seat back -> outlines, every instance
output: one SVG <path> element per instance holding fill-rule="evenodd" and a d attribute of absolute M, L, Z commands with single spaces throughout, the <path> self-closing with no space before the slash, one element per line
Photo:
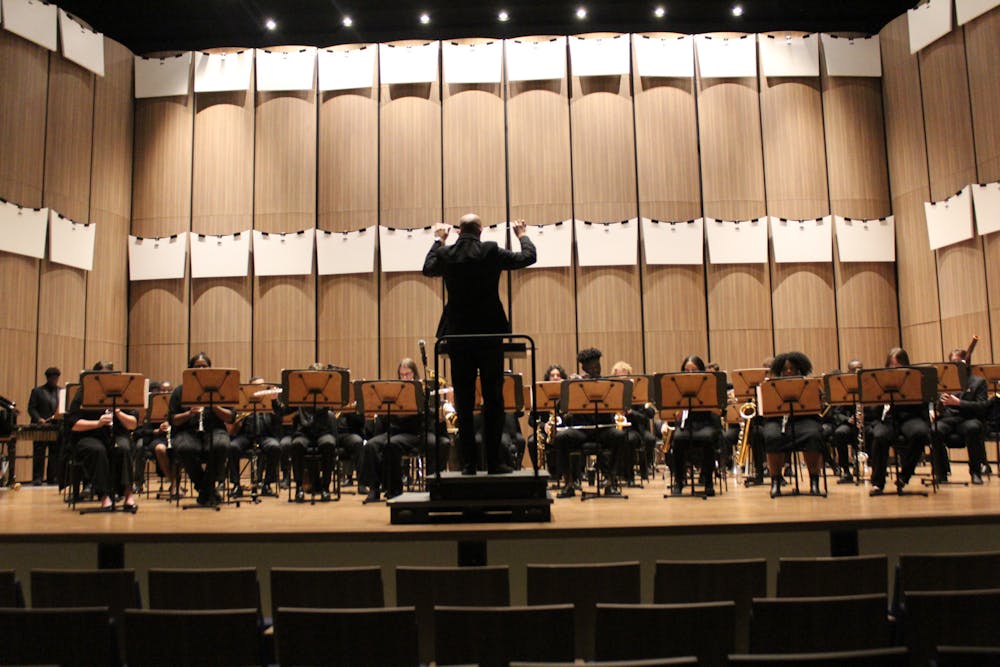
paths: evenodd
<path fill-rule="evenodd" d="M 596 660 L 645 659 L 671 657 L 696 656 L 700 665 L 726 667 L 728 654 L 733 653 L 733 630 L 735 619 L 735 603 L 731 601 L 720 602 L 666 605 L 597 605 L 596 622 Z"/>
<path fill-rule="evenodd" d="M 714 602 L 732 600 L 735 604 L 734 642 L 735 652 L 746 653 L 749 646 L 749 630 L 752 599 L 766 596 L 767 586 L 767 564 L 765 559 L 685 561 L 657 561 L 654 582 L 654 604 L 672 604 Z"/>
<path fill-rule="evenodd" d="M 890 643 L 887 594 L 815 598 L 762 598 L 753 600 L 751 625 L 750 652 L 757 654 L 773 654 L 863 650 L 889 647 Z"/>
<path fill-rule="evenodd" d="M 777 597 L 823 597 L 888 593 L 888 558 L 884 555 L 829 558 L 780 558 L 777 576 Z"/>
<path fill-rule="evenodd" d="M 114 643 L 108 608 L 40 609 L 25 609 L 1 608 L 0 616 L 0 665 L 60 665 L 64 667 L 73 667 L 77 665 L 107 665 L 113 663 Z"/>
<path fill-rule="evenodd" d="M 189 610 L 256 609 L 260 614 L 260 593 L 255 568 L 226 568 L 222 569 L 150 569 L 148 573 L 149 609 L 172 610 Z"/>
<path fill-rule="evenodd" d="M 574 655 L 574 615 L 572 605 L 565 604 L 519 607 L 460 607 L 438 606 L 434 611 L 436 629 L 434 651 L 438 665 L 476 664 L 482 667 L 506 667 L 513 660 L 528 660 L 572 662 Z"/>
<path fill-rule="evenodd" d="M 113 618 L 120 621 L 125 609 L 138 609 L 142 607 L 141 597 L 134 570 L 129 569 L 89 570 L 61 570 L 37 569 L 30 572 L 32 603 L 33 608 L 51 608 L 62 607 L 66 608 L 103 606 L 109 608 Z"/>
<path fill-rule="evenodd" d="M 5 608 L 24 607 L 24 598 L 20 583 L 17 579 L 14 570 L 0 570 L 0 608 Z"/>
<path fill-rule="evenodd" d="M 261 639 L 256 608 L 220 610 L 125 610 L 125 625 L 126 656 L 129 667 L 163 667 L 182 665 L 193 667 L 261 665 Z"/>
<path fill-rule="evenodd" d="M 509 605 L 509 568 L 505 566 L 489 566 L 485 567 L 397 567 L 395 572 L 397 605 L 415 607 L 421 661 L 426 663 L 433 659 L 435 630 L 433 610 L 435 606 L 503 607 Z"/>
<path fill-rule="evenodd" d="M 371 608 L 384 606 L 383 585 L 380 566 L 366 567 L 320 568 L 273 568 L 270 573 L 272 617 L 279 607 L 296 608 Z"/>
<path fill-rule="evenodd" d="M 299 665 L 377 665 L 385 667 L 415 667 L 418 663 L 416 619 L 413 607 L 362 609 L 294 609 L 279 607 L 275 615 L 276 647 L 278 660 L 282 666 Z"/>
<path fill-rule="evenodd" d="M 1000 588 L 1000 552 L 970 553 L 900 554 L 896 575 L 896 598 L 903 594 L 913 591 L 943 591 L 976 590 Z"/>
<path fill-rule="evenodd" d="M 910 651 L 913 663 L 925 665 L 936 655 L 936 646 L 1000 646 L 1000 588 L 975 591 L 922 591 L 906 592 L 904 598 L 906 614 L 901 620 L 905 642 Z"/>
<path fill-rule="evenodd" d="M 976 667 L 989 664 L 1000 664 L 1000 647 L 937 646 L 937 667 Z"/>
<path fill-rule="evenodd" d="M 590 667 L 670 667 L 678 665 L 698 665 L 698 658 L 688 656 L 688 657 L 654 659 L 646 660 L 602 661 L 583 663 Z M 509 667 L 579 667 L 580 663 L 572 662 L 511 662 Z"/>
<path fill-rule="evenodd" d="M 729 656 L 729 664 L 762 667 L 780 667 L 784 665 L 794 666 L 803 665 L 809 667 L 907 667 L 909 663 L 909 655 L 905 646 L 857 651 L 802 653 L 778 654 L 741 654 Z"/>

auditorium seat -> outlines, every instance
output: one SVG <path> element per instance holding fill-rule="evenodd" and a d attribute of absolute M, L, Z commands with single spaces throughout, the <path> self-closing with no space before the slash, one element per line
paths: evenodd
<path fill-rule="evenodd" d="M 270 571 L 271 609 L 272 616 L 279 607 L 298 608 L 368 608 L 384 606 L 383 585 L 380 566 L 365 567 L 319 568 L 274 568 Z"/>
<path fill-rule="evenodd" d="M 261 639 L 258 630 L 258 611 L 253 608 L 219 610 L 126 610 L 125 615 L 126 656 L 129 667 L 164 667 L 180 665 L 198 667 L 258 665 L 262 663 Z"/>
<path fill-rule="evenodd" d="M 436 632 L 434 650 L 437 663 L 443 665 L 473 663 L 483 667 L 506 667 L 510 662 L 527 660 L 572 662 L 574 657 L 574 614 L 572 604 L 506 607 L 459 607 L 437 606 L 434 610 Z"/>
<path fill-rule="evenodd" d="M 574 604 L 576 643 L 576 657 L 589 660 L 594 658 L 595 615 L 597 603 L 639 604 L 640 600 L 640 567 L 638 561 L 615 563 L 527 565 L 527 601 L 529 605 L 549 605 Z"/>
<path fill-rule="evenodd" d="M 909 648 L 913 664 L 926 665 L 935 654 L 937 645 L 960 646 L 1000 647 L 1000 589 L 972 591 L 908 591 L 904 594 L 905 616 L 900 619 L 905 645 Z"/>
<path fill-rule="evenodd" d="M 224 568 L 220 569 L 149 569 L 148 576 L 149 608 L 163 610 L 194 610 L 255 609 L 260 616 L 260 594 L 255 568 Z"/>
<path fill-rule="evenodd" d="M 798 598 L 755 598 L 752 603 L 750 653 L 763 654 L 806 653 L 832 651 L 854 651 L 889 647 L 890 633 L 888 618 L 888 597 L 884 594 L 850 596 Z"/>
<path fill-rule="evenodd" d="M 505 566 L 467 567 L 412 567 L 400 566 L 395 569 L 396 600 L 397 606 L 411 606 L 415 608 L 421 661 L 426 664 L 433 659 L 434 641 L 434 606 L 445 606 L 502 607 L 510 604 L 509 583 L 509 568 Z"/>
<path fill-rule="evenodd" d="M 24 607 L 24 600 L 23 593 L 20 582 L 17 578 L 14 570 L 2 570 L 0 573 L 0 608 Z"/>
<path fill-rule="evenodd" d="M 418 661 L 416 617 L 413 607 L 353 609 L 294 609 L 279 607 L 275 615 L 276 645 L 279 663 L 283 667 L 296 665 L 335 666 L 378 665 L 382 667 L 416 667 Z"/>
<path fill-rule="evenodd" d="M 1 608 L 0 614 L 0 665 L 58 665 L 65 667 L 104 665 L 112 664 L 115 651 L 109 611 L 106 607 L 89 608 L 25 609 Z"/>
<path fill-rule="evenodd" d="M 888 593 L 888 558 L 884 555 L 860 556 L 832 558 L 779 558 L 777 578 L 777 597 L 818 597 Z"/>
<path fill-rule="evenodd" d="M 579 663 L 575 662 L 511 662 L 509 667 L 578 667 L 582 665 L 590 667 L 670 667 L 680 665 L 699 665 L 698 660 L 694 657 L 689 656 L 685 657 L 656 659 L 646 660 L 606 661 L 596 661 Z"/>
<path fill-rule="evenodd" d="M 995 665 L 1000 664 L 1000 647 L 954 646 L 937 646 L 937 667 L 978 667 L 982 665 Z"/>
<path fill-rule="evenodd" d="M 601 660 L 650 659 L 654 658 L 696 656 L 700 665 L 724 667 L 727 663 L 727 655 L 733 652 L 733 630 L 735 618 L 735 603 L 731 601 L 719 602 L 663 605 L 655 604 L 619 605 L 598 603 L 596 615 L 596 642 L 595 659 Z"/>
<path fill-rule="evenodd" d="M 859 651 L 778 654 L 742 654 L 729 656 L 729 665 L 744 665 L 750 667 L 785 667 L 802 665 L 808 667 L 905 667 L 910 664 L 907 649 L 903 647 L 894 647 Z"/>
<path fill-rule="evenodd" d="M 1000 588 L 1000 552 L 961 553 L 901 554 L 897 565 L 894 595 L 894 607 L 898 611 L 904 595 L 912 591 L 943 591 L 972 590 Z"/>
<path fill-rule="evenodd" d="M 767 564 L 765 559 L 748 559 L 744 560 L 670 561 L 656 561 L 653 602 L 659 604 L 672 604 L 714 602 L 732 600 L 735 604 L 734 643 L 735 651 L 745 653 L 749 647 L 749 634 L 751 603 L 754 598 L 764 597 L 767 593 Z"/>

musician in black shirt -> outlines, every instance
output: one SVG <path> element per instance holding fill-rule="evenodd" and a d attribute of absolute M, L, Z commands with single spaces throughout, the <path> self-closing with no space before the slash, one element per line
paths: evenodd
<path fill-rule="evenodd" d="M 239 466 L 240 456 L 246 456 L 255 443 L 259 448 L 264 479 L 260 495 L 269 496 L 276 495 L 271 485 L 276 478 L 280 454 L 279 433 L 275 423 L 279 421 L 271 410 L 260 410 L 238 416 L 233 428 L 229 452 L 230 481 L 233 486 L 233 497 L 242 497 L 243 491 L 240 482 Z M 250 384 L 263 385 L 264 379 L 259 376 L 255 376 L 250 379 Z"/>
<path fill-rule="evenodd" d="M 45 425 L 51 424 L 57 416 L 59 396 L 59 381 L 61 373 L 57 367 L 48 367 L 45 372 L 46 381 L 43 385 L 33 388 L 29 396 L 28 411 L 32 424 Z M 34 441 L 33 446 L 33 466 L 32 483 L 37 486 L 42 484 L 43 474 L 47 483 L 57 483 L 60 475 L 59 467 L 61 446 L 61 438 L 58 434 L 54 441 Z M 45 463 L 46 449 L 48 449 L 48 461 L 47 472 L 45 472 Z"/>
<path fill-rule="evenodd" d="M 936 433 L 940 440 L 940 445 L 935 450 L 935 472 L 943 482 L 947 479 L 949 468 L 947 448 L 967 447 L 971 484 L 982 485 L 982 468 L 986 461 L 984 420 L 989 406 L 988 393 L 985 380 L 970 373 L 967 377 L 966 384 L 961 394 L 941 394 L 940 401 L 942 406 L 940 415 L 936 419 Z M 966 363 L 966 351 L 959 348 L 951 351 L 948 361 Z"/>

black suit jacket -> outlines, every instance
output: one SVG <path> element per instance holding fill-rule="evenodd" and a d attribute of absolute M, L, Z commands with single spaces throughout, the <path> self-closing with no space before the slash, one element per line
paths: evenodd
<path fill-rule="evenodd" d="M 955 406 L 945 406 L 942 412 L 944 416 L 955 416 L 967 419 L 983 419 L 986 415 L 989 403 L 988 394 L 985 380 L 981 377 L 969 374 L 965 389 L 959 396 L 961 405 Z"/>
<path fill-rule="evenodd" d="M 510 333 L 510 326 L 499 296 L 498 285 L 502 271 L 518 269 L 529 266 L 536 261 L 536 248 L 527 236 L 520 237 L 521 252 L 514 252 L 501 248 L 494 242 L 481 242 L 476 235 L 462 233 L 454 245 L 448 246 L 436 240 L 426 257 L 422 273 L 430 277 L 443 276 L 448 294 L 448 301 L 441 316 L 436 336 L 499 333 Z"/>

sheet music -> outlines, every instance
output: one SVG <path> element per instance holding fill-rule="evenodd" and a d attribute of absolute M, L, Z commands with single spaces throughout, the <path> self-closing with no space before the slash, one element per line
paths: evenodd
<path fill-rule="evenodd" d="M 966 240 L 973 238 L 973 216 L 971 186 L 966 186 L 963 190 L 947 199 L 937 202 L 926 202 L 924 205 L 930 249 L 934 250 Z"/>
<path fill-rule="evenodd" d="M 316 64 L 316 47 L 305 47 L 297 52 L 279 51 L 269 51 L 265 49 L 255 49 L 257 91 L 287 91 L 312 90 Z"/>
<path fill-rule="evenodd" d="M 374 272 L 376 231 L 375 225 L 360 230 L 341 232 L 318 231 L 316 235 L 318 275 L 336 275 Z"/>
<path fill-rule="evenodd" d="M 459 44 L 449 41 L 443 42 L 443 62 L 444 82 L 451 84 L 499 83 L 502 79 L 502 66 L 503 42 L 499 39 L 488 42 L 472 44 Z"/>
<path fill-rule="evenodd" d="M 24 208 L 12 203 L 0 201 L 0 251 L 23 255 L 40 259 L 44 259 L 49 216 L 49 209 L 45 208 L 38 209 Z"/>
<path fill-rule="evenodd" d="M 50 261 L 88 271 L 92 270 L 96 229 L 96 224 L 81 224 L 64 217 L 50 208 L 49 253 Z"/>
<path fill-rule="evenodd" d="M 270 233 L 253 230 L 253 240 L 254 275 L 259 276 L 310 275 L 312 271 L 315 231 L 311 228 L 297 232 L 282 233 Z"/>
<path fill-rule="evenodd" d="M 711 78 L 740 78 L 757 76 L 756 35 L 744 35 L 740 37 L 722 37 L 706 35 L 695 35 L 695 41 L 700 77 L 704 79 Z"/>
<path fill-rule="evenodd" d="M 565 78 L 567 63 L 567 44 L 566 37 L 559 37 L 546 41 L 523 41 L 511 39 L 505 41 L 507 76 L 508 81 L 542 80 L 557 80 Z"/>
<path fill-rule="evenodd" d="M 365 89 L 373 87 L 375 80 L 375 58 L 377 50 L 376 45 L 366 45 L 359 48 L 348 50 L 339 50 L 321 49 L 318 53 L 318 64 L 319 70 L 318 83 L 320 91 Z"/>
<path fill-rule="evenodd" d="M 526 233 L 537 249 L 537 261 L 527 269 L 568 267 L 572 266 L 572 236 L 574 223 L 573 219 L 549 225 L 527 225 Z"/>
<path fill-rule="evenodd" d="M 253 60 L 253 49 L 249 49 L 238 52 L 210 54 L 199 52 L 195 53 L 195 93 L 246 90 L 250 89 Z"/>
<path fill-rule="evenodd" d="M 104 35 L 91 30 L 76 22 L 64 11 L 59 9 L 59 27 L 62 40 L 62 53 L 66 59 L 76 63 L 99 76 L 103 77 L 105 72 L 104 53 Z"/>
<path fill-rule="evenodd" d="M 675 222 L 659 221 L 643 218 L 642 221 L 645 261 L 647 265 L 700 265 L 704 263 L 704 220 L 700 218 L 695 220 Z"/>
<path fill-rule="evenodd" d="M 656 77 L 692 78 L 694 74 L 694 41 L 692 35 L 687 35 L 672 37 L 653 37 L 637 34 L 632 36 L 636 57 L 637 72 L 639 76 Z"/>
<path fill-rule="evenodd" d="M 958 25 L 963 25 L 994 8 L 1000 6 L 1000 0 L 955 0 L 956 17 Z"/>
<path fill-rule="evenodd" d="M 633 219 L 625 221 L 604 223 L 575 220 L 575 229 L 577 244 L 577 253 L 579 266 L 634 266 L 638 264 L 638 219 Z"/>
<path fill-rule="evenodd" d="M 185 274 L 187 254 L 187 233 L 183 232 L 175 236 L 159 238 L 143 238 L 129 235 L 129 281 L 165 279 L 182 279 Z"/>
<path fill-rule="evenodd" d="M 3 27 L 8 31 L 54 52 L 57 48 L 57 7 L 53 4 L 48 4 L 35 0 L 2 0 Z"/>
<path fill-rule="evenodd" d="M 173 57 L 159 58 L 146 58 L 139 56 L 134 56 L 134 71 L 135 99 L 168 96 L 186 96 L 190 90 L 192 52 L 185 52 Z"/>
<path fill-rule="evenodd" d="M 744 221 L 723 221 L 705 217 L 706 234 L 709 250 L 709 260 L 711 264 L 742 264 L 749 263 L 764 264 L 768 263 L 767 233 L 767 217 Z"/>
<path fill-rule="evenodd" d="M 985 184 L 975 184 L 970 186 L 973 196 L 976 222 L 979 236 L 1000 231 L 1000 182 Z"/>
<path fill-rule="evenodd" d="M 569 42 L 572 70 L 573 76 L 611 76 L 628 74 L 630 72 L 631 56 L 629 36 L 625 33 L 611 37 L 587 37 L 569 36 Z"/>
<path fill-rule="evenodd" d="M 204 235 L 191 233 L 191 278 L 243 277 L 248 275 L 248 270 L 251 232 L 247 231 L 229 235 Z"/>
<path fill-rule="evenodd" d="M 821 37 L 827 74 L 833 76 L 882 77 L 880 42 L 878 34 L 863 38 L 852 38 L 840 37 L 823 33 Z"/>
<path fill-rule="evenodd" d="M 817 220 L 785 220 L 775 217 L 770 217 L 771 235 L 773 244 L 775 263 L 832 263 L 832 224 L 831 215 Z"/>
<path fill-rule="evenodd" d="M 379 44 L 379 50 L 380 84 L 400 84 L 433 82 L 438 80 L 438 67 L 439 41 L 434 41 L 421 45 L 399 46 L 388 44 Z"/>
<path fill-rule="evenodd" d="M 839 260 L 843 262 L 896 262 L 894 218 L 890 216 L 882 219 L 868 220 L 855 220 L 835 215 L 835 221 Z"/>
<path fill-rule="evenodd" d="M 768 77 L 819 77 L 819 43 L 816 33 L 803 36 L 790 36 L 760 35 L 758 39 L 762 73 Z"/>
<path fill-rule="evenodd" d="M 952 0 L 928 0 L 925 4 L 921 4 L 907 11 L 907 18 L 910 48 L 910 53 L 914 54 L 950 32 L 952 28 Z"/>

